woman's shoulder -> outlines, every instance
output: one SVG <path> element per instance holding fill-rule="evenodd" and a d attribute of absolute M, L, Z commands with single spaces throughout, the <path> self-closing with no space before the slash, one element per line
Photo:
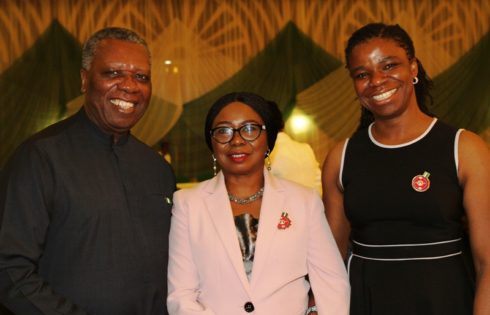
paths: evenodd
<path fill-rule="evenodd" d="M 481 137 L 473 132 L 466 130 L 462 130 L 459 140 L 459 149 L 458 147 L 460 162 L 465 163 L 465 166 L 471 165 L 475 167 L 478 165 L 486 166 L 490 165 L 490 148 L 489 144 L 484 141 Z"/>
<path fill-rule="evenodd" d="M 205 191 L 206 191 L 210 184 L 213 179 L 209 179 L 201 182 L 183 184 L 174 194 L 174 198 L 185 198 L 195 196 L 201 194 Z"/>
<path fill-rule="evenodd" d="M 317 195 L 319 196 L 318 192 L 313 188 L 305 186 L 288 179 L 278 177 L 271 174 L 270 176 L 273 178 L 273 182 L 274 182 L 273 186 L 283 190 L 287 192 L 288 195 L 294 195 L 292 196 L 301 195 Z"/>

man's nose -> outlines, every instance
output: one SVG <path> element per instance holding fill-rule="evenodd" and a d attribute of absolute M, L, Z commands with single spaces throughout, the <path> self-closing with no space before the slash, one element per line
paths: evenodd
<path fill-rule="evenodd" d="M 119 88 L 124 91 L 128 93 L 131 93 L 137 90 L 138 88 L 138 84 L 136 80 L 133 76 L 128 75 L 123 77 L 121 82 L 118 85 Z"/>

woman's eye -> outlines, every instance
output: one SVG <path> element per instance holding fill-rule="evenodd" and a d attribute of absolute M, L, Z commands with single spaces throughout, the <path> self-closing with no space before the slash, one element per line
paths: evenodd
<path fill-rule="evenodd" d="M 249 133 L 254 132 L 257 128 L 256 126 L 252 125 L 246 125 L 242 127 L 242 130 L 245 132 Z"/>
<path fill-rule="evenodd" d="M 230 128 L 219 128 L 218 130 L 217 128 L 217 133 L 220 134 L 221 134 L 225 135 L 230 134 Z"/>
<path fill-rule="evenodd" d="M 366 78 L 368 74 L 364 72 L 360 73 L 354 74 L 354 79 L 362 79 Z"/>
<path fill-rule="evenodd" d="M 387 64 L 383 67 L 384 69 L 385 70 L 389 70 L 395 67 L 397 64 L 393 63 L 389 63 L 391 64 Z"/>

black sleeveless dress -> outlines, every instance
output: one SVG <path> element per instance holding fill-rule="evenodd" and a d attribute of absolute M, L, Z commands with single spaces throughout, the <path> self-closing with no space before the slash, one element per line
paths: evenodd
<path fill-rule="evenodd" d="M 474 281 L 462 219 L 465 213 L 462 205 L 463 194 L 457 179 L 457 148 L 458 130 L 435 120 L 426 132 L 418 138 L 402 145 L 388 146 L 376 142 L 370 135 L 370 128 L 356 132 L 348 142 L 344 152 L 341 179 L 344 190 L 344 207 L 351 226 L 352 255 L 349 260 L 349 274 L 352 288 L 351 301 L 351 314 L 371 314 L 458 315 L 471 314 L 474 295 Z"/>

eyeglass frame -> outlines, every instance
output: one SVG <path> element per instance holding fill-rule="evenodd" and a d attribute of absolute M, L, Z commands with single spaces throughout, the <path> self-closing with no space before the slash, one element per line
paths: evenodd
<path fill-rule="evenodd" d="M 212 139 L 218 143 L 222 144 L 226 144 L 232 141 L 234 137 L 235 133 L 238 133 L 241 138 L 245 141 L 250 142 L 254 141 L 258 139 L 262 133 L 263 130 L 266 130 L 266 125 L 255 123 L 246 123 L 238 128 L 234 128 L 226 126 L 215 127 L 215 128 L 210 129 L 210 135 Z M 246 139 L 242 136 L 241 131 L 244 127 L 250 126 L 251 125 L 259 127 L 260 127 L 259 132 L 256 138 L 250 140 Z M 233 131 L 233 133 L 231 136 L 230 140 L 223 142 L 218 141 L 213 135 L 214 131 L 215 131 L 223 128 L 228 129 Z"/>

